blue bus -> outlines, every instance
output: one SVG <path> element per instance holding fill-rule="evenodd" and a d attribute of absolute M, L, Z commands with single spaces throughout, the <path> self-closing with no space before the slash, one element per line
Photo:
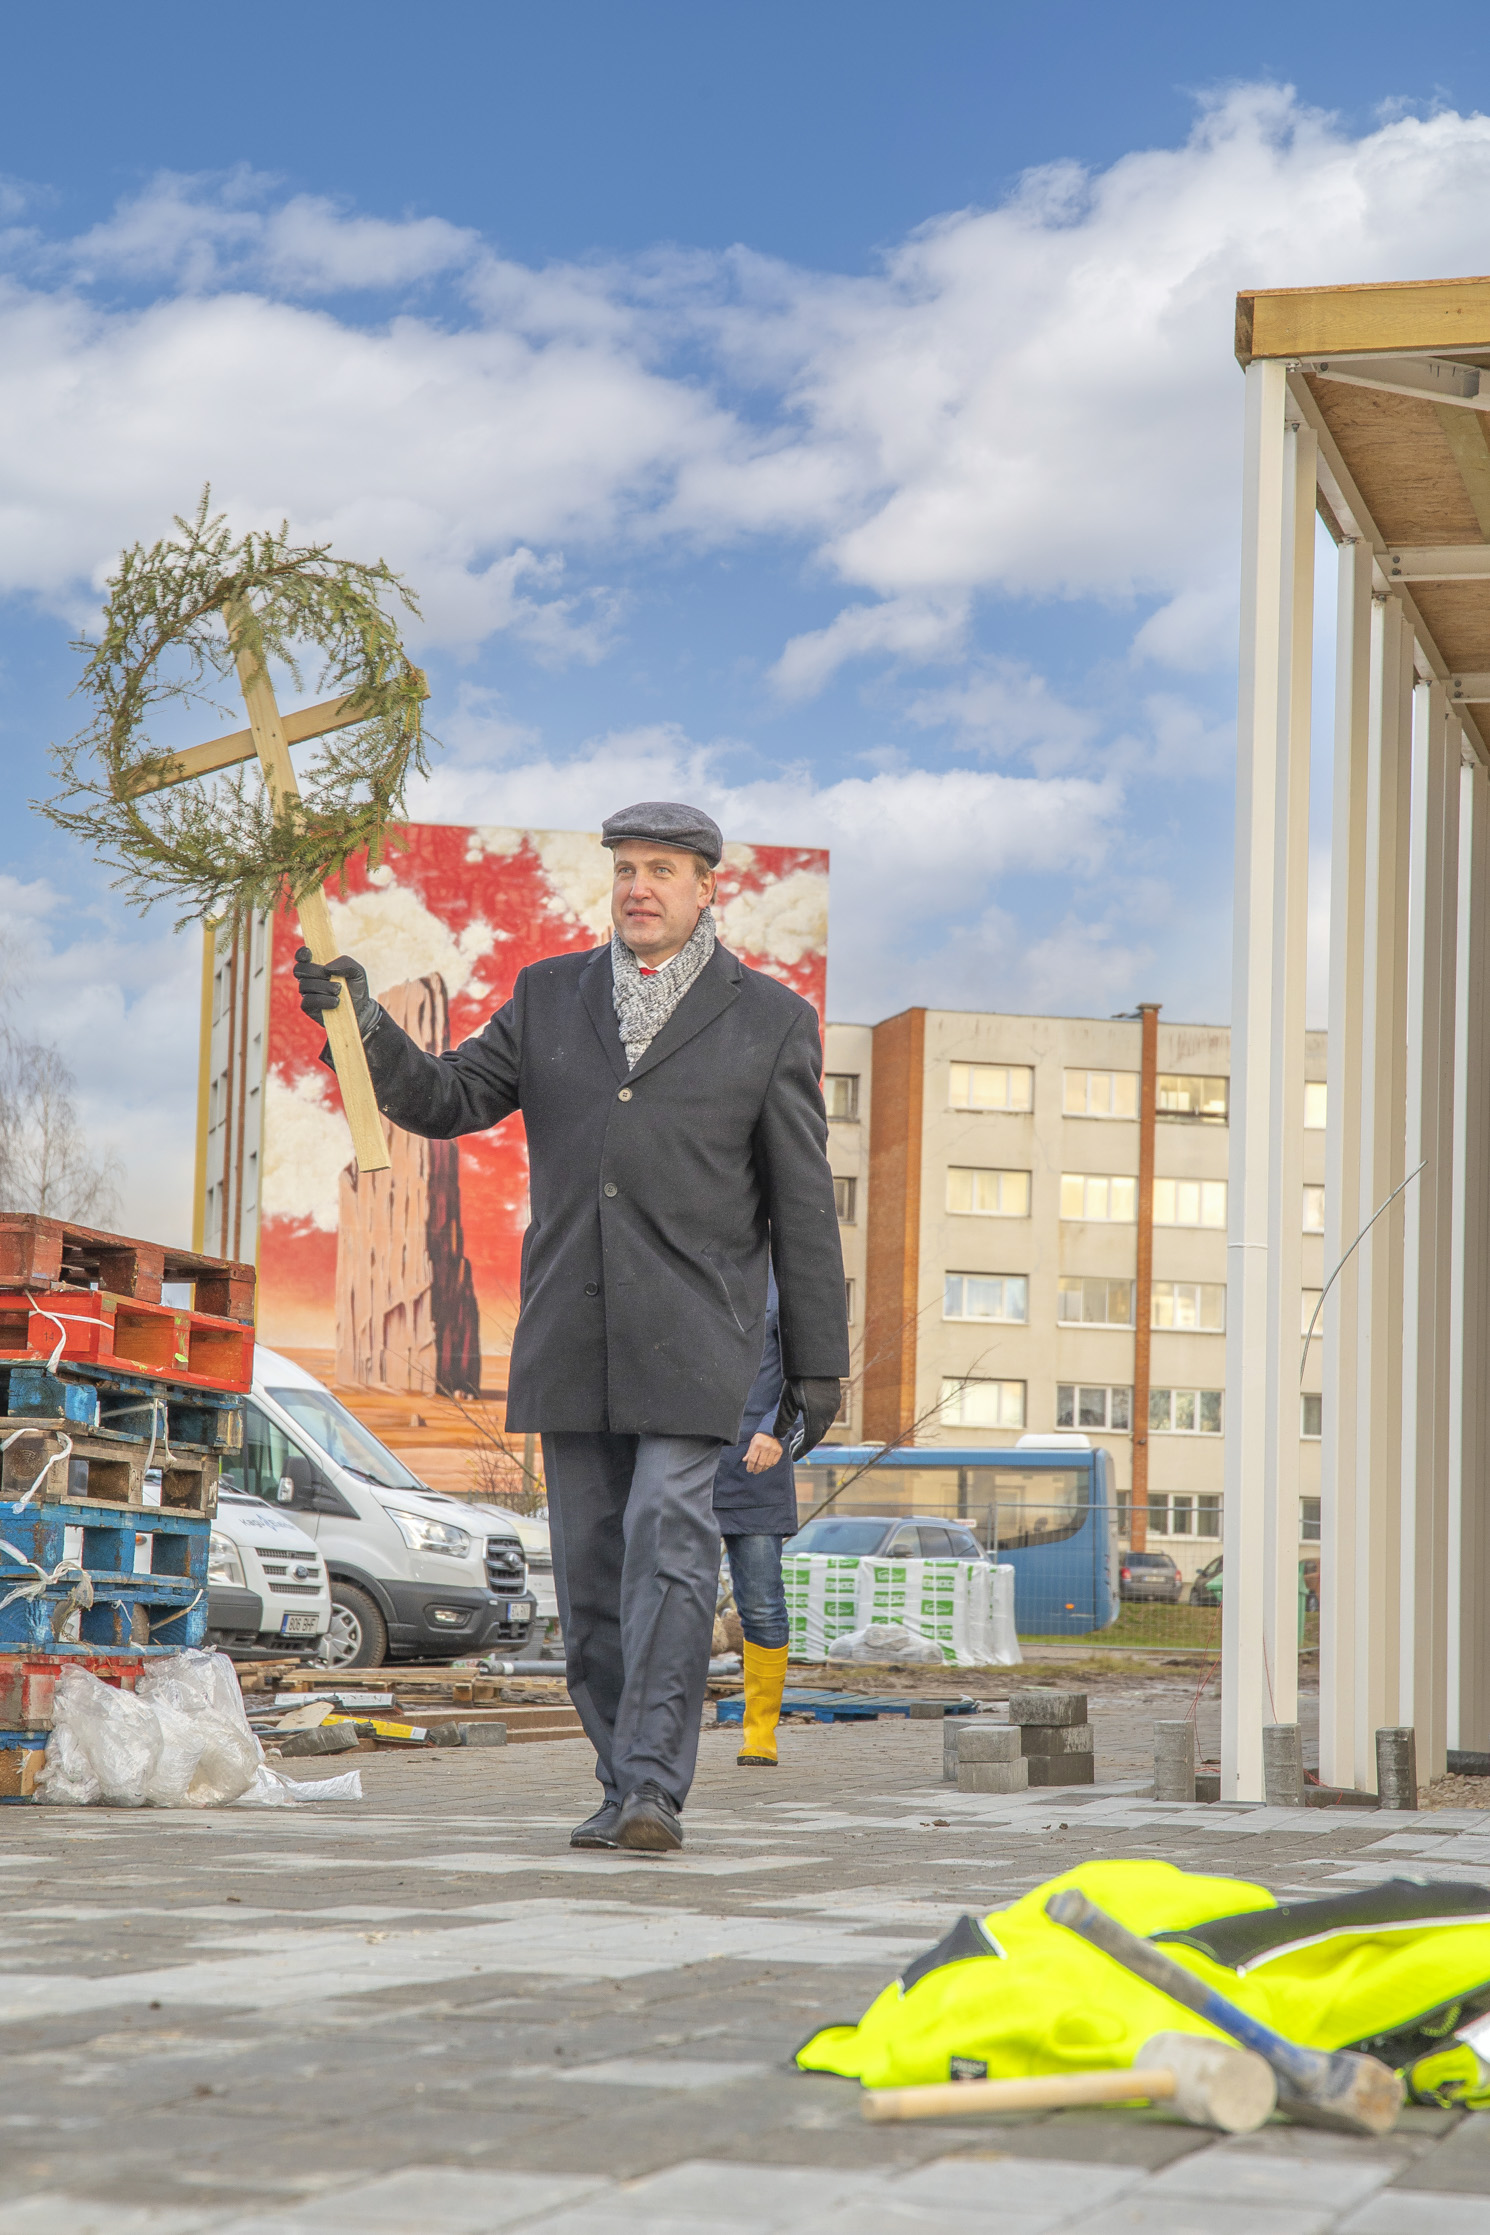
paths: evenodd
<path fill-rule="evenodd" d="M 1086 1635 L 1114 1624 L 1120 1613 L 1115 1485 L 1112 1458 L 1106 1451 L 1053 1437 L 1027 1440 L 1008 1450 L 973 1447 L 821 1446 L 795 1468 L 801 1528 L 789 1548 L 803 1552 L 849 1550 L 848 1532 L 828 1525 L 861 1516 L 955 1518 L 978 1537 L 986 1550 L 1015 1569 L 1016 1628 L 1023 1637 Z M 828 1499 L 819 1519 L 808 1518 Z"/>

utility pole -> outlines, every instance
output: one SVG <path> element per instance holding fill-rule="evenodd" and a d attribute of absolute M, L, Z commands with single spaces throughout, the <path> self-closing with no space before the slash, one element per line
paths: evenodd
<path fill-rule="evenodd" d="M 1153 1205 L 1157 1094 L 1157 1022 L 1161 1004 L 1139 1004 L 1141 1038 L 1139 1167 L 1137 1217 L 1137 1258 L 1134 1303 L 1134 1360 L 1132 1398 L 1132 1483 L 1130 1497 L 1130 1547 L 1136 1552 L 1146 1549 L 1148 1506 L 1148 1447 L 1152 1303 Z"/>

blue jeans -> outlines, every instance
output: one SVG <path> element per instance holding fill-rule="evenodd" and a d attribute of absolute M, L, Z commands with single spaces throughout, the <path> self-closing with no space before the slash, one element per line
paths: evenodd
<path fill-rule="evenodd" d="M 764 1648 L 781 1648 L 789 1643 L 789 1624 L 781 1570 L 781 1536 L 772 1534 L 725 1535 L 723 1539 L 729 1563 L 736 1608 L 746 1642 Z"/>

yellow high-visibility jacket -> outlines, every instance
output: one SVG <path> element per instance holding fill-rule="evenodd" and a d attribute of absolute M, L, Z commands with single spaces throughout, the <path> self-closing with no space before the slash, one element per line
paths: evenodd
<path fill-rule="evenodd" d="M 1130 2066 L 1150 2036 L 1170 2029 L 1214 2035 L 1213 2028 L 1043 1913 L 1045 1901 L 1060 1887 L 1075 1886 L 1133 1932 L 1150 1937 L 1215 1989 L 1291 2040 L 1318 2049 L 1359 2048 L 1403 2071 L 1417 2100 L 1490 2106 L 1490 1888 L 1399 1879 L 1312 1901 L 1279 1904 L 1265 1888 L 1240 1880 L 1191 1874 L 1159 1861 L 1105 1861 L 1082 1865 L 980 1920 L 968 1915 L 876 1999 L 858 2024 L 823 2028 L 797 2054 L 800 2068 L 856 2078 L 868 2088 Z"/>

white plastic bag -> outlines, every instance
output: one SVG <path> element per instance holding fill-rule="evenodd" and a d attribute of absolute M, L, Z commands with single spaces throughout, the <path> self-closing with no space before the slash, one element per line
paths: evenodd
<path fill-rule="evenodd" d="M 180 1807 L 212 1807 L 234 1802 L 280 1805 L 315 1799 L 361 1799 L 358 1772 L 303 1785 L 267 1768 L 258 1739 L 248 1724 L 233 1664 L 223 1654 L 190 1650 L 145 1662 L 134 1694 L 109 1686 L 82 1668 L 64 1668 L 56 1687 L 53 1726 L 38 1784 L 43 1799 L 54 1804 Z"/>
<path fill-rule="evenodd" d="M 163 1736 L 157 1716 L 135 1695 L 106 1684 L 82 1668 L 65 1668 L 58 1678 L 54 1698 L 54 1720 L 45 1763 L 38 1779 L 45 1800 L 80 1805 L 105 1804 L 136 1807 L 144 1805 L 162 1753 Z"/>
<path fill-rule="evenodd" d="M 943 1665 L 944 1656 L 937 1643 L 900 1624 L 871 1624 L 839 1636 L 828 1645 L 827 1656 L 830 1660 L 870 1664 Z"/>

